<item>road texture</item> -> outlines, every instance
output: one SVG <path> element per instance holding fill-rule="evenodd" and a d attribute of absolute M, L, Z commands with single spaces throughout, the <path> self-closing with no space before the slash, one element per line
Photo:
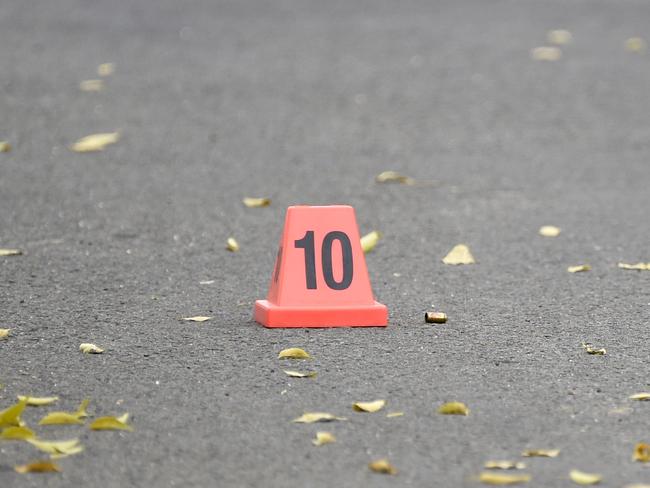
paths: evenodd
<path fill-rule="evenodd" d="M 87 396 L 92 416 L 130 412 L 134 432 L 94 432 L 80 426 L 36 427 L 44 439 L 80 437 L 84 453 L 59 461 L 63 473 L 18 475 L 12 467 L 40 456 L 30 444 L 0 443 L 0 487 L 137 486 L 304 487 L 479 486 L 474 479 L 487 459 L 517 459 L 525 448 L 561 448 L 557 459 L 528 459 L 529 486 L 572 486 L 567 473 L 574 468 L 604 475 L 603 487 L 650 481 L 650 471 L 631 457 L 636 442 L 650 442 L 650 404 L 628 400 L 628 395 L 648 389 L 649 273 L 617 269 L 617 262 L 650 261 L 648 213 L 650 206 L 650 54 L 626 52 L 624 42 L 633 35 L 650 39 L 650 5 L 643 1 L 302 1 L 157 1 L 6 0 L 0 4 L 0 140 L 10 141 L 14 150 L 0 154 L 0 247 L 24 249 L 24 255 L 0 258 L 0 327 L 13 329 L 0 346 L 0 408 L 11 405 L 17 394 L 60 395 L 57 407 L 30 408 L 23 417 L 33 428 L 45 411 L 72 410 Z M 251 321 L 253 302 L 265 296 L 287 205 L 300 204 L 353 204 L 362 234 L 377 228 L 385 237 L 366 260 L 377 299 L 389 307 L 391 324 L 385 329 L 268 330 Z M 529 50 L 546 44 L 547 30 L 570 29 L 573 39 L 556 62 L 532 61 Z M 121 141 L 98 153 L 76 154 L 67 147 L 83 135 L 120 130 Z M 470 266 L 447 266 L 440 261 L 452 245 L 467 242 L 479 262 Z M 96 77 L 98 63 L 115 62 L 116 69 L 99 94 L 79 91 L 79 81 Z M 306 425 L 290 423 L 304 411 L 326 411 L 349 418 L 343 423 Z M 374 175 L 392 168 L 427 184 L 413 186 L 375 184 Z M 279 350 L 302 346 L 315 358 L 307 364 L 278 362 Z M 437 406 L 448 400 L 462 400 L 472 409 L 468 417 L 437 415 Z M 387 399 L 387 409 L 372 415 L 352 412 L 352 401 Z M 395 477 L 371 473 L 366 464 L 386 456 L 399 471 Z M 424 324 L 423 313 L 433 305 L 450 316 L 446 326 Z M 339 442 L 319 448 L 310 445 L 316 430 L 333 431 Z M 271 197 L 271 207 L 250 209 L 240 203 L 244 196 Z M 288 379 L 282 369 L 317 370 L 317 379 Z M 564 229 L 558 238 L 541 238 L 536 230 L 547 223 Z M 77 347 L 91 341 L 107 349 L 103 355 L 82 355 Z M 585 354 L 582 340 L 607 349 L 605 357 Z M 193 315 L 215 316 L 203 325 L 178 320 Z M 569 274 L 566 266 L 591 263 L 591 272 Z M 229 235 L 240 241 L 238 254 L 224 250 Z M 404 417 L 385 418 L 389 411 L 404 411 Z"/>

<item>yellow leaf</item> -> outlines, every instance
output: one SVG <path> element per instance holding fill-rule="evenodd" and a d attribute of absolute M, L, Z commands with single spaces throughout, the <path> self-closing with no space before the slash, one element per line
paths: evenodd
<path fill-rule="evenodd" d="M 537 47 L 531 50 L 530 54 L 532 59 L 538 61 L 556 61 L 560 59 L 562 55 L 562 51 L 557 47 L 541 46 L 542 47 Z"/>
<path fill-rule="evenodd" d="M 361 246 L 364 253 L 367 253 L 373 250 L 382 236 L 381 232 L 373 231 L 360 238 Z"/>
<path fill-rule="evenodd" d="M 21 255 L 23 254 L 22 250 L 18 249 L 4 248 L 0 248 L 0 257 L 5 256 L 12 256 Z"/>
<path fill-rule="evenodd" d="M 11 329 L 6 329 L 2 328 L 4 329 L 0 329 L 0 339 L 5 339 L 9 336 Z"/>
<path fill-rule="evenodd" d="M 79 86 L 81 91 L 90 92 L 98 92 L 104 89 L 104 84 L 103 80 L 99 79 L 90 79 L 81 81 Z"/>
<path fill-rule="evenodd" d="M 633 460 L 646 463 L 646 462 L 650 462 L 650 445 L 643 443 L 637 443 L 635 447 L 633 456 Z"/>
<path fill-rule="evenodd" d="M 397 474 L 397 470 L 393 467 L 387 459 L 379 459 L 368 464 L 370 470 L 377 473 L 393 475 Z"/>
<path fill-rule="evenodd" d="M 89 426 L 90 429 L 95 430 L 122 430 L 133 431 L 133 427 L 126 423 L 128 419 L 128 413 L 120 417 L 107 416 L 98 418 L 93 421 Z"/>
<path fill-rule="evenodd" d="M 310 359 L 311 357 L 307 352 L 302 349 L 298 348 L 289 348 L 281 351 L 278 356 L 278 359 Z"/>
<path fill-rule="evenodd" d="M 84 447 L 82 445 L 78 445 L 69 449 L 64 453 L 58 453 L 50 454 L 50 459 L 59 459 L 67 457 L 73 455 L 78 454 L 84 451 Z"/>
<path fill-rule="evenodd" d="M 61 472 L 61 470 L 56 464 L 51 461 L 45 460 L 39 460 L 23 465 L 15 466 L 15 471 L 21 474 L 36 472 L 40 473 L 47 472 Z"/>
<path fill-rule="evenodd" d="M 284 373 L 291 377 L 298 378 L 312 378 L 316 377 L 317 373 L 315 372 L 301 372 L 289 370 L 285 370 Z"/>
<path fill-rule="evenodd" d="M 292 422 L 297 423 L 305 423 L 326 422 L 347 420 L 346 418 L 340 417 L 335 416 L 329 413 L 317 412 L 308 412 L 310 413 L 305 413 L 301 416 L 293 420 Z"/>
<path fill-rule="evenodd" d="M 14 426 L 4 428 L 0 434 L 0 439 L 11 440 L 26 440 L 35 437 L 34 432 L 30 429 L 26 427 L 22 426 L 20 427 Z"/>
<path fill-rule="evenodd" d="M 387 418 L 392 418 L 404 416 L 404 412 L 391 412 L 387 414 L 386 415 Z"/>
<path fill-rule="evenodd" d="M 431 311 L 425 313 L 425 322 L 428 323 L 432 323 L 441 324 L 446 323 L 448 318 L 446 313 L 442 312 L 437 312 Z"/>
<path fill-rule="evenodd" d="M 590 271 L 592 267 L 588 264 L 585 264 L 581 265 L 569 266 L 567 269 L 568 272 L 573 273 Z"/>
<path fill-rule="evenodd" d="M 57 401 L 60 398 L 55 396 L 53 397 L 34 397 L 18 395 L 18 400 L 25 400 L 28 406 L 42 406 L 49 405 Z"/>
<path fill-rule="evenodd" d="M 547 225 L 540 227 L 539 232 L 540 235 L 546 237 L 557 237 L 561 233 L 561 229 L 555 226 L 550 225 Z"/>
<path fill-rule="evenodd" d="M 629 399 L 641 401 L 646 401 L 650 400 L 650 393 L 644 392 L 640 392 L 642 393 L 637 393 L 630 396 Z"/>
<path fill-rule="evenodd" d="M 244 197 L 243 201 L 244 205 L 250 208 L 266 207 L 270 205 L 271 201 L 269 198 Z"/>
<path fill-rule="evenodd" d="M 448 415 L 463 415 L 467 416 L 470 412 L 469 408 L 462 402 L 448 402 L 441 405 L 438 409 L 438 413 Z"/>
<path fill-rule="evenodd" d="M 12 148 L 10 143 L 6 141 L 0 141 L 0 152 L 7 152 L 11 151 Z"/>
<path fill-rule="evenodd" d="M 100 133 L 94 134 L 81 138 L 71 146 L 71 150 L 77 152 L 86 152 L 101 151 L 108 145 L 116 143 L 119 139 L 119 132 L 114 132 L 112 133 Z"/>
<path fill-rule="evenodd" d="M 602 348 L 593 348 L 591 344 L 583 342 L 582 346 L 588 354 L 593 355 L 605 355 L 606 353 L 606 349 Z"/>
<path fill-rule="evenodd" d="M 316 438 L 311 441 L 316 446 L 320 446 L 322 445 L 336 442 L 336 439 L 334 435 L 328 432 L 318 431 L 316 434 Z"/>
<path fill-rule="evenodd" d="M 484 472 L 479 475 L 479 481 L 485 484 L 492 485 L 508 485 L 521 484 L 529 482 L 532 477 L 528 474 L 510 474 L 494 472 Z"/>
<path fill-rule="evenodd" d="M 104 352 L 104 349 L 100 348 L 94 344 L 90 343 L 83 343 L 81 344 L 80 344 L 79 348 L 82 353 L 89 354 L 100 354 Z"/>
<path fill-rule="evenodd" d="M 641 262 L 634 264 L 630 264 L 618 262 L 618 267 L 622 269 L 633 270 L 650 270 L 650 262 L 647 263 Z"/>
<path fill-rule="evenodd" d="M 525 450 L 522 454 L 522 456 L 527 457 L 541 457 L 554 458 L 558 456 L 561 450 L 558 449 L 531 449 Z"/>
<path fill-rule="evenodd" d="M 0 427 L 13 426 L 20 426 L 21 422 L 20 420 L 20 416 L 27 405 L 25 401 L 20 401 L 15 404 L 0 412 Z"/>
<path fill-rule="evenodd" d="M 646 48 L 646 44 L 645 40 L 639 37 L 633 37 L 625 40 L 625 49 L 630 52 L 640 53 L 644 52 Z"/>
<path fill-rule="evenodd" d="M 547 32 L 547 38 L 548 42 L 552 44 L 563 45 L 571 43 L 573 38 L 571 33 L 567 30 L 561 29 L 556 30 L 552 30 Z"/>
<path fill-rule="evenodd" d="M 182 320 L 186 321 L 197 322 L 204 322 L 212 319 L 215 317 L 209 316 L 195 316 L 191 317 L 183 318 Z"/>
<path fill-rule="evenodd" d="M 65 454 L 77 447 L 79 443 L 79 439 L 74 439 L 62 441 L 51 441 L 39 440 L 34 438 L 26 439 L 26 441 L 38 449 L 44 452 L 51 454 Z"/>
<path fill-rule="evenodd" d="M 378 411 L 382 409 L 385 405 L 387 401 L 379 399 L 381 400 L 377 400 L 368 402 L 356 402 L 353 404 L 353 408 L 355 411 L 362 412 L 373 413 Z"/>
<path fill-rule="evenodd" d="M 78 418 L 83 418 L 88 417 L 87 408 L 88 405 L 90 401 L 89 399 L 84 399 L 80 404 L 75 414 Z"/>
<path fill-rule="evenodd" d="M 238 242 L 232 237 L 228 237 L 227 242 L 226 249 L 232 252 L 238 252 L 240 248 Z"/>
<path fill-rule="evenodd" d="M 448 254 L 442 260 L 444 264 L 453 265 L 470 264 L 474 264 L 475 260 L 470 251 L 468 246 L 464 244 L 459 244 L 454 246 Z"/>
<path fill-rule="evenodd" d="M 577 484 L 582 485 L 591 485 L 596 484 L 602 481 L 602 476 L 598 474 L 594 474 L 586 473 L 575 469 L 570 471 L 569 476 L 571 480 Z"/>
<path fill-rule="evenodd" d="M 114 73 L 115 69 L 115 64 L 113 63 L 103 63 L 98 66 L 97 71 L 98 75 L 103 77 L 112 75 Z"/>
<path fill-rule="evenodd" d="M 74 424 L 81 425 L 85 423 L 75 414 L 70 413 L 66 412 L 51 412 L 46 415 L 39 421 L 38 425 L 61 425 Z"/>
<path fill-rule="evenodd" d="M 525 463 L 508 460 L 492 460 L 484 462 L 484 468 L 489 469 L 500 469 L 504 470 L 519 469 L 517 470 L 525 469 L 526 466 Z"/>
<path fill-rule="evenodd" d="M 376 176 L 375 180 L 379 183 L 399 183 L 409 185 L 414 185 L 415 181 L 414 179 L 394 171 L 384 171 Z"/>

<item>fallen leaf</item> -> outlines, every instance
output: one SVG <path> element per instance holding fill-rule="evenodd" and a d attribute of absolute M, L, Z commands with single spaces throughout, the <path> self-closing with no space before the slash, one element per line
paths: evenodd
<path fill-rule="evenodd" d="M 358 412 L 362 412 L 373 413 L 378 411 L 382 409 L 385 405 L 387 401 L 379 399 L 381 400 L 377 400 L 368 402 L 355 402 L 353 405 L 353 409 Z"/>
<path fill-rule="evenodd" d="M 116 143 L 119 139 L 119 132 L 114 132 L 112 133 L 100 133 L 94 134 L 81 138 L 71 146 L 71 150 L 77 152 L 88 152 L 101 151 L 108 145 Z"/>
<path fill-rule="evenodd" d="M 90 401 L 89 399 L 84 399 L 80 404 L 76 412 L 69 412 L 59 411 L 51 412 L 46 415 L 39 421 L 39 425 L 61 425 L 74 424 L 81 425 L 84 423 L 81 419 L 89 416 L 86 409 Z"/>
<path fill-rule="evenodd" d="M 26 406 L 26 401 L 19 401 L 19 402 L 11 406 L 4 410 L 0 411 L 0 427 L 13 426 L 21 426 L 20 416 L 24 410 Z"/>
<path fill-rule="evenodd" d="M 432 323 L 441 324 L 446 323 L 448 318 L 445 312 L 437 312 L 431 311 L 425 313 L 425 322 L 428 323 Z"/>
<path fill-rule="evenodd" d="M 246 197 L 243 200 L 244 205 L 250 208 L 268 207 L 272 201 L 268 198 Z"/>
<path fill-rule="evenodd" d="M 64 453 L 58 453 L 50 454 L 50 459 L 59 459 L 78 454 L 84 451 L 84 447 L 82 445 L 78 445 L 69 449 Z"/>
<path fill-rule="evenodd" d="M 404 416 L 404 412 L 391 412 L 385 415 L 388 418 L 394 418 Z"/>
<path fill-rule="evenodd" d="M 228 237 L 227 242 L 226 249 L 232 252 L 238 252 L 240 248 L 238 242 L 232 237 Z"/>
<path fill-rule="evenodd" d="M 199 282 L 200 285 L 209 285 L 215 283 L 215 280 L 204 280 Z"/>
<path fill-rule="evenodd" d="M 11 329 L 0 329 L 0 339 L 5 339 L 9 336 Z"/>
<path fill-rule="evenodd" d="M 582 345 L 583 348 L 588 354 L 593 355 L 605 355 L 606 353 L 606 349 L 604 348 L 593 348 L 591 344 L 583 342 Z"/>
<path fill-rule="evenodd" d="M 374 249 L 382 236 L 381 232 L 373 231 L 363 236 L 360 240 L 361 246 L 364 253 L 368 253 Z"/>
<path fill-rule="evenodd" d="M 98 66 L 97 71 L 98 75 L 103 77 L 112 75 L 114 73 L 115 69 L 115 64 L 113 63 L 103 63 Z"/>
<path fill-rule="evenodd" d="M 100 354 L 104 352 L 104 349 L 99 348 L 99 347 L 94 344 L 90 343 L 84 343 L 80 344 L 79 348 L 82 353 L 89 354 Z"/>
<path fill-rule="evenodd" d="M 77 447 L 79 443 L 79 439 L 74 439 L 62 441 L 50 441 L 40 440 L 35 438 L 26 439 L 26 443 L 27 442 L 42 451 L 51 454 L 65 454 Z"/>
<path fill-rule="evenodd" d="M 124 414 L 123 416 L 117 417 L 110 416 L 100 417 L 96 419 L 88 425 L 91 430 L 119 430 L 134 431 L 133 427 L 127 423 L 128 419 L 128 414 Z"/>
<path fill-rule="evenodd" d="M 452 249 L 442 260 L 444 264 L 453 265 L 470 264 L 474 264 L 475 260 L 470 251 L 468 246 L 464 244 L 458 244 L 452 248 Z"/>
<path fill-rule="evenodd" d="M 563 29 L 559 29 L 555 30 L 547 31 L 547 41 L 552 44 L 563 45 L 571 43 L 573 37 L 570 31 Z"/>
<path fill-rule="evenodd" d="M 482 472 L 479 476 L 479 481 L 485 484 L 494 485 L 510 485 L 526 483 L 532 478 L 529 474 L 512 474 L 493 472 Z"/>
<path fill-rule="evenodd" d="M 9 440 L 26 440 L 35 437 L 35 433 L 30 429 L 24 426 L 12 426 L 4 428 L 0 434 L 0 439 Z"/>
<path fill-rule="evenodd" d="M 284 373 L 291 377 L 298 378 L 313 378 L 317 376 L 317 372 L 301 372 L 289 370 L 284 370 Z"/>
<path fill-rule="evenodd" d="M 630 396 L 629 399 L 641 401 L 646 401 L 650 400 L 650 393 L 644 392 L 640 392 L 642 393 L 637 393 Z"/>
<path fill-rule="evenodd" d="M 375 180 L 379 183 L 399 183 L 409 185 L 415 185 L 415 179 L 403 175 L 397 172 L 388 170 L 390 171 L 385 171 L 376 176 Z"/>
<path fill-rule="evenodd" d="M 308 412 L 310 413 L 305 413 L 301 416 L 293 420 L 292 422 L 297 423 L 305 423 L 326 422 L 347 420 L 346 418 L 340 417 L 335 416 L 329 413 L 317 412 Z"/>
<path fill-rule="evenodd" d="M 11 151 L 12 147 L 10 143 L 6 141 L 0 141 L 0 152 L 7 152 Z"/>
<path fill-rule="evenodd" d="M 318 431 L 316 434 L 316 438 L 311 441 L 315 446 L 319 446 L 327 444 L 336 442 L 336 439 L 334 435 L 328 432 L 322 431 Z"/>
<path fill-rule="evenodd" d="M 539 457 L 554 458 L 558 456 L 561 450 L 558 449 L 531 449 L 525 450 L 522 454 L 522 456 L 527 457 Z"/>
<path fill-rule="evenodd" d="M 439 414 L 450 415 L 463 415 L 467 416 L 470 412 L 469 408 L 462 402 L 447 402 L 440 406 L 437 410 Z"/>
<path fill-rule="evenodd" d="M 650 262 L 647 263 L 641 262 L 634 264 L 630 264 L 618 262 L 618 267 L 622 269 L 633 270 L 650 270 Z"/>
<path fill-rule="evenodd" d="M 581 265 L 569 266 L 567 269 L 568 272 L 573 273 L 590 271 L 592 267 L 588 264 L 585 264 Z"/>
<path fill-rule="evenodd" d="M 650 445 L 643 443 L 637 443 L 635 447 L 633 456 L 633 460 L 646 463 L 646 462 L 650 462 Z"/>
<path fill-rule="evenodd" d="M 538 231 L 541 236 L 548 237 L 557 237 L 561 233 L 561 229 L 555 226 L 550 225 L 546 225 L 541 227 L 540 227 L 539 231 Z"/>
<path fill-rule="evenodd" d="M 81 81 L 79 86 L 81 91 L 88 92 L 98 92 L 104 89 L 104 84 L 103 80 L 99 79 L 90 79 Z"/>
<path fill-rule="evenodd" d="M 298 348 L 288 348 L 281 351 L 278 356 L 278 359 L 310 359 L 311 357 L 307 352 L 302 349 Z"/>
<path fill-rule="evenodd" d="M 397 474 L 397 470 L 393 467 L 387 459 L 382 459 L 371 462 L 368 466 L 370 470 L 377 473 L 393 475 Z"/>
<path fill-rule="evenodd" d="M 60 398 L 56 396 L 52 397 L 34 397 L 18 395 L 18 400 L 25 400 L 28 406 L 42 406 L 49 405 L 57 401 Z"/>
<path fill-rule="evenodd" d="M 23 254 L 22 250 L 18 249 L 4 248 L 0 248 L 0 257 L 5 256 L 14 256 L 21 255 Z"/>
<path fill-rule="evenodd" d="M 88 399 L 84 399 L 80 404 L 75 414 L 78 418 L 84 418 L 89 416 L 86 409 L 91 400 Z"/>
<path fill-rule="evenodd" d="M 23 465 L 19 465 L 14 467 L 15 471 L 21 474 L 36 472 L 40 473 L 47 472 L 62 472 L 58 465 L 51 461 L 47 460 L 39 460 Z"/>
<path fill-rule="evenodd" d="M 630 52 L 640 53 L 644 52 L 646 48 L 646 44 L 645 40 L 639 37 L 633 37 L 625 40 L 625 49 Z"/>
<path fill-rule="evenodd" d="M 602 476 L 598 474 L 594 474 L 586 473 L 575 469 L 570 471 L 569 476 L 572 481 L 577 484 L 582 485 L 591 485 L 596 484 L 602 481 Z"/>
<path fill-rule="evenodd" d="M 540 61 L 556 61 L 560 59 L 562 55 L 562 51 L 556 47 L 543 46 L 534 48 L 530 51 L 530 55 L 533 60 Z"/>
<path fill-rule="evenodd" d="M 181 319 L 185 321 L 198 322 L 204 322 L 212 319 L 215 317 L 209 316 L 194 316 L 192 317 L 183 318 Z"/>
<path fill-rule="evenodd" d="M 493 460 L 484 462 L 484 468 L 489 469 L 495 469 L 508 470 L 515 469 L 520 470 L 525 469 L 526 465 L 522 462 L 513 461 L 509 460 Z"/>

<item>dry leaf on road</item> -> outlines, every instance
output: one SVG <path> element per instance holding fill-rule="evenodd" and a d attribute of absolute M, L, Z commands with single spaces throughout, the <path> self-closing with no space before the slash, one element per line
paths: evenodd
<path fill-rule="evenodd" d="M 243 202 L 246 207 L 253 208 L 267 207 L 271 204 L 271 200 L 268 198 L 248 197 L 243 198 Z"/>
<path fill-rule="evenodd" d="M 523 452 L 521 456 L 528 457 L 539 457 L 554 458 L 559 455 L 560 451 L 559 449 L 528 449 Z"/>
<path fill-rule="evenodd" d="M 637 443 L 634 449 L 633 460 L 645 463 L 650 461 L 650 445 L 645 443 Z"/>
<path fill-rule="evenodd" d="M 397 412 L 391 412 L 386 414 L 386 417 L 389 418 L 393 418 L 400 417 L 404 416 L 404 412 L 399 411 Z"/>
<path fill-rule="evenodd" d="M 100 354 L 104 352 L 104 349 L 100 348 L 94 344 L 90 343 L 82 343 L 79 347 L 80 351 L 85 354 Z"/>
<path fill-rule="evenodd" d="M 484 468 L 489 469 L 498 469 L 507 470 L 516 469 L 518 470 L 525 469 L 526 465 L 524 464 L 526 463 L 509 460 L 492 460 L 484 462 Z"/>
<path fill-rule="evenodd" d="M 10 333 L 11 329 L 5 328 L 1 329 L 0 330 L 0 340 L 8 338 L 8 337 Z"/>
<path fill-rule="evenodd" d="M 584 272 L 589 271 L 591 270 L 591 266 L 588 264 L 584 264 L 582 265 L 569 266 L 566 270 L 570 273 Z"/>
<path fill-rule="evenodd" d="M 116 143 L 119 139 L 119 132 L 114 132 L 112 133 L 100 133 L 94 134 L 81 138 L 70 147 L 71 150 L 77 152 L 88 152 L 101 151 L 108 145 Z"/>
<path fill-rule="evenodd" d="M 561 233 L 561 229 L 558 227 L 550 225 L 546 225 L 541 227 L 540 227 L 539 231 L 538 231 L 541 236 L 548 237 L 557 237 Z"/>
<path fill-rule="evenodd" d="M 478 478 L 480 482 L 490 485 L 512 485 L 526 483 L 532 478 L 529 474 L 513 474 L 488 471 L 489 472 L 482 472 Z"/>
<path fill-rule="evenodd" d="M 334 435 L 328 432 L 322 431 L 318 431 L 316 434 L 316 438 L 311 441 L 315 446 L 319 446 L 327 444 L 336 442 L 336 439 Z"/>
<path fill-rule="evenodd" d="M 212 319 L 215 317 L 209 316 L 195 316 L 191 317 L 181 318 L 185 321 L 197 322 L 199 323 L 207 321 Z"/>
<path fill-rule="evenodd" d="M 361 247 L 364 253 L 368 253 L 374 249 L 382 236 L 380 232 L 376 231 L 372 231 L 360 238 Z"/>
<path fill-rule="evenodd" d="M 284 373 L 288 375 L 289 377 L 298 378 L 313 378 L 317 376 L 317 372 L 301 372 L 289 370 L 284 370 Z"/>
<path fill-rule="evenodd" d="M 310 423 L 321 422 L 342 421 L 347 419 L 343 417 L 338 417 L 333 415 L 329 413 L 319 412 L 308 412 L 297 418 L 291 421 L 297 423 Z"/>
<path fill-rule="evenodd" d="M 385 405 L 386 401 L 382 399 L 368 402 L 355 402 L 353 405 L 353 409 L 358 412 L 362 412 L 373 413 L 378 411 L 382 409 Z"/>
<path fill-rule="evenodd" d="M 70 452 L 79 452 L 77 448 L 79 444 L 79 439 L 74 439 L 62 441 L 48 441 L 31 438 L 25 441 L 42 451 L 51 454 L 66 454 Z"/>
<path fill-rule="evenodd" d="M 377 473 L 393 475 L 397 474 L 397 471 L 391 464 L 387 459 L 379 459 L 368 464 L 370 470 Z"/>
<path fill-rule="evenodd" d="M 619 262 L 618 265 L 619 268 L 629 270 L 650 270 L 650 262 L 647 263 L 641 262 L 634 264 L 630 264 Z"/>
<path fill-rule="evenodd" d="M 459 244 L 454 246 L 451 250 L 442 260 L 444 264 L 453 265 L 461 265 L 474 264 L 475 260 L 468 246 L 464 244 Z"/>
<path fill-rule="evenodd" d="M 385 171 L 379 174 L 375 177 L 376 182 L 381 183 L 399 183 L 407 185 L 414 185 L 416 181 L 412 178 L 403 175 L 397 172 L 388 170 L 390 171 Z"/>
<path fill-rule="evenodd" d="M 239 251 L 240 247 L 238 243 L 235 239 L 234 237 L 229 237 L 227 240 L 226 249 L 232 252 L 236 252 Z"/>
<path fill-rule="evenodd" d="M 28 406 L 42 406 L 49 405 L 55 402 L 60 398 L 56 396 L 52 397 L 34 397 L 18 395 L 18 400 L 24 400 Z"/>
<path fill-rule="evenodd" d="M 577 484 L 582 485 L 591 485 L 596 484 L 602 481 L 602 476 L 598 474 L 594 474 L 586 473 L 575 469 L 570 471 L 569 476 L 572 481 Z"/>
<path fill-rule="evenodd" d="M 128 412 L 122 415 L 123 416 L 117 417 L 111 416 L 99 417 L 89 424 L 89 428 L 92 430 L 119 430 L 134 431 L 133 427 L 127 423 L 129 416 Z"/>
<path fill-rule="evenodd" d="M 10 426 L 21 426 L 20 416 L 24 410 L 26 406 L 26 401 L 19 401 L 19 402 L 9 407 L 4 410 L 0 411 L 0 428 Z"/>
<path fill-rule="evenodd" d="M 103 63 L 98 66 L 97 71 L 98 75 L 103 77 L 112 75 L 115 71 L 115 64 L 113 63 Z"/>
<path fill-rule="evenodd" d="M 562 55 L 562 51 L 558 48 L 553 46 L 541 46 L 535 48 L 530 51 L 530 55 L 533 60 L 540 61 L 556 61 L 560 59 Z"/>
<path fill-rule="evenodd" d="M 0 152 L 2 152 L 2 153 L 11 151 L 12 148 L 10 143 L 6 141 L 0 141 Z"/>
<path fill-rule="evenodd" d="M 462 402 L 447 402 L 440 406 L 437 410 L 439 414 L 450 415 L 462 415 L 467 416 L 470 412 L 469 408 Z"/>
<path fill-rule="evenodd" d="M 55 463 L 51 461 L 47 460 L 39 460 L 27 464 L 15 466 L 14 470 L 20 474 L 31 473 L 57 472 L 61 472 L 60 467 Z"/>
<path fill-rule="evenodd" d="M 18 426 L 5 427 L 0 434 L 0 439 L 9 440 L 25 440 L 30 439 L 35 437 L 35 433 L 27 427 L 23 426 L 17 427 Z"/>
<path fill-rule="evenodd" d="M 606 349 L 604 348 L 593 348 L 591 344 L 583 342 L 582 345 L 583 348 L 588 354 L 593 355 L 605 355 L 606 353 Z"/>
<path fill-rule="evenodd" d="M 640 392 L 642 393 L 637 393 L 630 396 L 629 399 L 640 401 L 649 401 L 650 399 L 650 393 L 646 392 Z"/>
<path fill-rule="evenodd" d="M 0 248 L 0 257 L 5 256 L 13 256 L 22 255 L 23 251 L 19 249 L 5 248 Z"/>
<path fill-rule="evenodd" d="M 278 359 L 310 359 L 311 357 L 307 352 L 302 349 L 298 348 L 288 348 L 281 351 L 278 356 Z"/>

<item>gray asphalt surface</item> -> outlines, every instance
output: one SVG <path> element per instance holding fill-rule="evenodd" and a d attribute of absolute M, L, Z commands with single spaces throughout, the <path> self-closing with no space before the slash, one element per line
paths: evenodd
<path fill-rule="evenodd" d="M 12 404 L 17 394 L 60 395 L 56 408 L 29 409 L 24 418 L 32 427 L 47 410 L 72 410 L 87 396 L 93 416 L 130 412 L 135 433 L 95 432 L 76 426 L 37 428 L 43 438 L 80 437 L 86 452 L 60 461 L 62 474 L 17 475 L 12 467 L 40 456 L 29 444 L 0 443 L 0 487 L 138 486 L 309 487 L 478 486 L 473 479 L 487 459 L 517 458 L 524 448 L 560 448 L 559 458 L 527 460 L 532 486 L 572 486 L 566 475 L 572 468 L 601 473 L 606 487 L 650 480 L 650 470 L 631 459 L 635 442 L 650 442 L 650 404 L 629 402 L 628 395 L 648 389 L 649 273 L 618 270 L 617 262 L 649 261 L 650 55 L 625 52 L 624 40 L 636 35 L 650 39 L 650 4 L 642 1 L 332 1 L 4 1 L 0 6 L 0 139 L 12 142 L 13 152 L 0 154 L 0 247 L 22 247 L 24 256 L 0 258 L 0 327 L 12 327 L 12 337 L 0 343 L 0 408 Z M 251 321 L 254 300 L 265 297 L 286 207 L 295 203 L 354 205 L 362 234 L 376 228 L 385 236 L 367 262 L 376 298 L 390 308 L 390 325 L 385 329 L 268 330 Z M 529 49 L 546 44 L 547 29 L 568 28 L 575 37 L 558 62 L 531 61 Z M 67 146 L 84 135 L 120 129 L 123 139 L 101 153 L 75 154 Z M 84 93 L 77 88 L 103 61 L 117 64 L 102 93 Z M 479 264 L 463 267 L 445 266 L 440 259 L 459 241 L 469 244 Z M 376 185 L 373 176 L 391 168 L 436 186 Z M 350 419 L 336 424 L 292 425 L 303 411 L 327 411 Z M 302 346 L 316 358 L 307 364 L 286 364 L 275 359 L 281 348 Z M 472 409 L 469 417 L 436 415 L 437 406 L 448 400 L 462 400 Z M 386 398 L 387 410 L 374 414 L 353 413 L 351 402 Z M 367 462 L 387 456 L 400 472 L 394 477 L 370 473 Z M 423 324 L 423 312 L 433 305 L 450 315 L 446 326 Z M 333 431 L 339 442 L 318 448 L 310 444 L 317 429 Z M 248 209 L 240 203 L 243 196 L 269 196 L 270 208 Z M 290 379 L 282 369 L 317 370 L 316 380 Z M 537 236 L 537 229 L 547 223 L 564 229 L 556 240 Z M 101 356 L 79 354 L 80 342 L 93 342 L 107 349 Z M 588 356 L 580 346 L 583 340 L 608 349 L 606 357 Z M 242 251 L 230 254 L 223 247 L 231 234 L 239 240 Z M 213 314 L 214 321 L 194 325 L 178 318 Z M 566 266 L 590 262 L 591 272 L 570 275 Z M 385 418 L 388 411 L 405 411 L 402 418 Z"/>

